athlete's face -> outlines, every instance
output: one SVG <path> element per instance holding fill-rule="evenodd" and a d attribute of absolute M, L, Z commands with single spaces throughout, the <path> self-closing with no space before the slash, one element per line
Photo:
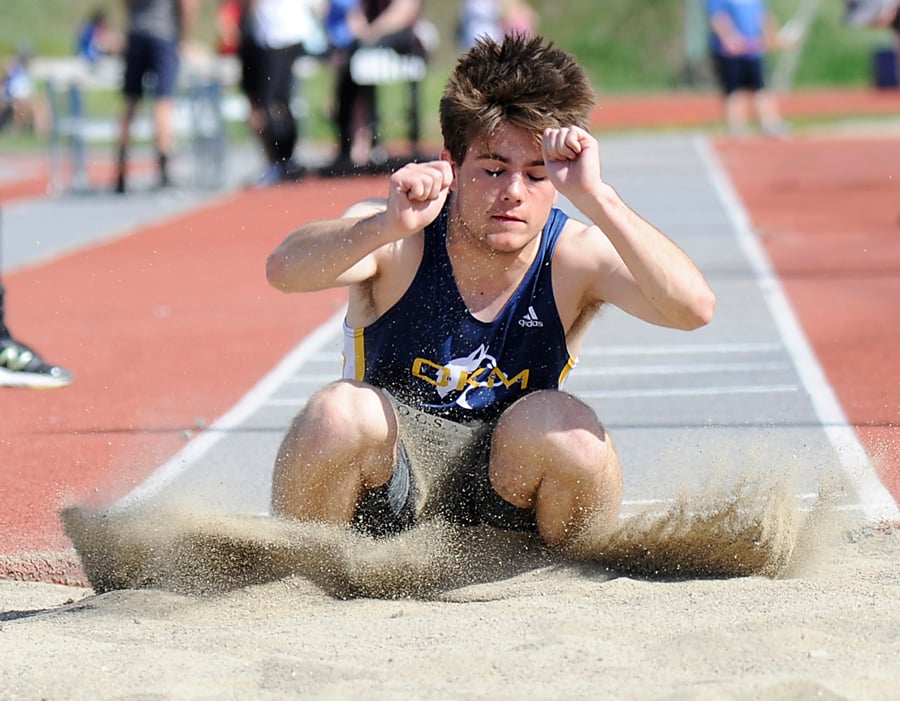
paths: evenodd
<path fill-rule="evenodd" d="M 497 252 L 517 252 L 537 237 L 547 220 L 558 193 L 548 178 L 539 143 L 532 134 L 514 126 L 503 125 L 488 137 L 482 137 L 470 143 L 462 164 L 454 164 L 454 172 L 452 214 L 460 234 L 471 238 L 476 245 L 483 245 Z"/>

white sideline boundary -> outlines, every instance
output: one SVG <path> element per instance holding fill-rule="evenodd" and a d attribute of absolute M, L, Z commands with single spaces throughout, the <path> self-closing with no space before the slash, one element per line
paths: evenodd
<path fill-rule="evenodd" d="M 800 325 L 766 254 L 753 232 L 748 214 L 736 192 L 731 181 L 707 138 L 697 135 L 692 141 L 716 193 L 725 210 L 739 244 L 751 264 L 764 298 L 787 349 L 794 361 L 803 387 L 809 395 L 815 412 L 828 439 L 836 452 L 843 470 L 856 492 L 866 518 L 874 521 L 898 519 L 900 510 L 888 491 L 879 480 L 870 461 L 853 428 L 848 423 L 842 408 L 817 359 Z"/>
<path fill-rule="evenodd" d="M 151 473 L 144 481 L 115 503 L 113 508 L 128 508 L 154 497 L 228 435 L 230 430 L 238 426 L 267 402 L 273 393 L 340 332 L 345 311 L 342 309 L 323 324 L 317 328 L 285 357 L 280 363 L 244 395 L 242 399 L 177 453 Z"/>

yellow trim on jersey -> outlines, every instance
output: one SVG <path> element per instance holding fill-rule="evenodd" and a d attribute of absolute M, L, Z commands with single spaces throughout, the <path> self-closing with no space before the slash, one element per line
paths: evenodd
<path fill-rule="evenodd" d="M 577 363 L 576 359 L 570 356 L 566 364 L 562 370 L 559 377 L 558 384 L 559 387 L 562 387 L 567 377 L 569 372 L 575 367 Z"/>
<path fill-rule="evenodd" d="M 354 339 L 354 352 L 355 358 L 354 365 L 355 375 L 354 379 L 361 382 L 364 378 L 365 374 L 364 336 L 364 328 L 358 328 L 353 331 Z"/>
<path fill-rule="evenodd" d="M 344 338 L 342 353 L 343 362 L 341 376 L 345 379 L 352 379 L 358 381 L 363 381 L 365 374 L 364 335 L 365 330 L 361 328 L 350 328 L 345 322 L 343 326 Z"/>

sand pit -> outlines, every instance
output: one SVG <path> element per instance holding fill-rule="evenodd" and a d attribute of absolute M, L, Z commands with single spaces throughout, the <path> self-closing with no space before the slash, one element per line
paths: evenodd
<path fill-rule="evenodd" d="M 376 541 L 335 529 L 251 516 L 214 515 L 183 504 L 154 505 L 125 511 L 70 508 L 63 516 L 94 589 L 22 582 L 0 582 L 3 698 L 120 698 L 132 696 L 171 698 L 437 698 L 820 699 L 892 699 L 900 685 L 900 531 L 893 525 L 849 527 L 824 498 L 813 512 L 799 510 L 784 487 L 739 488 L 627 518 L 617 534 L 587 534 L 567 552 L 548 551 L 532 536 L 485 529 L 458 529 L 435 521 L 389 540 Z"/>
<path fill-rule="evenodd" d="M 304 577 L 335 598 L 435 598 L 450 590 L 476 582 L 503 579 L 543 565 L 579 563 L 606 572 L 662 579 L 758 576 L 774 578 L 788 575 L 813 551 L 832 515 L 835 500 L 824 491 L 811 512 L 801 514 L 788 479 L 777 482 L 740 483 L 729 490 L 682 496 L 666 508 L 623 517 L 619 529 L 612 533 L 590 526 L 566 548 L 556 551 L 544 548 L 537 536 L 488 528 L 461 528 L 431 518 L 399 536 L 377 540 L 344 529 L 262 516 L 215 514 L 182 499 L 150 502 L 131 508 L 93 509 L 74 506 L 63 510 L 61 518 L 94 591 L 148 588 L 205 596 L 294 576 Z"/>

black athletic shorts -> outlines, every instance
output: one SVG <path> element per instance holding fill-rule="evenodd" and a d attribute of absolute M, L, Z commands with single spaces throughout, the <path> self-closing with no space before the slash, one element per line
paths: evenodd
<path fill-rule="evenodd" d="M 170 97 L 174 95 L 180 62 L 178 41 L 174 39 L 168 40 L 137 33 L 129 33 L 125 51 L 125 66 L 123 84 L 123 94 L 130 98 L 140 99 L 144 95 L 146 77 L 151 79 L 147 85 L 151 85 L 154 97 Z"/>
<path fill-rule="evenodd" d="M 747 90 L 753 92 L 757 92 L 763 89 L 765 85 L 763 59 L 759 56 L 725 56 L 714 53 L 713 58 L 716 73 L 721 90 L 725 95 L 729 95 L 738 90 Z"/>
<path fill-rule="evenodd" d="M 370 535 L 381 536 L 396 534 L 423 520 L 437 518 L 453 524 L 468 526 L 486 525 L 509 530 L 538 532 L 534 510 L 517 507 L 500 497 L 491 486 L 488 472 L 492 427 L 484 424 L 464 425 L 422 412 L 392 400 L 398 420 L 400 432 L 397 463 L 392 478 L 383 486 L 366 491 L 361 495 L 353 521 L 354 527 Z"/>

